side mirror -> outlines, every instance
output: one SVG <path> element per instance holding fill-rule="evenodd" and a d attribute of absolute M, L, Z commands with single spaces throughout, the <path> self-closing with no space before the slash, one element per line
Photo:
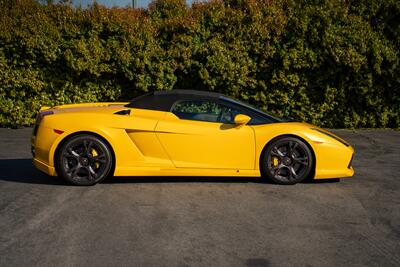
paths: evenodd
<path fill-rule="evenodd" d="M 234 121 L 236 125 L 244 125 L 248 123 L 251 119 L 252 118 L 248 116 L 243 114 L 239 114 L 235 116 Z"/>

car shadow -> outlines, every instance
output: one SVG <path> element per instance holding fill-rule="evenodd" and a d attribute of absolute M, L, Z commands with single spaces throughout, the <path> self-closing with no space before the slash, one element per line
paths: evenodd
<path fill-rule="evenodd" d="M 22 183 L 56 185 L 69 185 L 64 181 L 57 177 L 49 176 L 37 170 L 34 166 L 31 158 L 24 158 L 22 159 L 0 159 L 0 180 L 4 181 Z M 155 176 L 137 177 L 131 176 L 133 177 L 112 177 L 105 180 L 101 183 L 109 184 L 138 183 L 249 183 L 274 184 L 258 177 L 219 177 L 211 176 L 213 177 L 197 176 Z M 329 183 L 336 182 L 340 179 L 333 179 L 329 180 L 316 180 L 306 181 L 302 183 L 312 184 Z"/>
<path fill-rule="evenodd" d="M 55 185 L 69 185 L 58 177 L 49 176 L 37 170 L 34 166 L 31 159 L 26 158 L 24 159 L 0 159 L 0 180 L 4 181 L 20 183 L 42 184 Z M 102 183 L 110 184 L 127 183 L 264 183 L 260 178 L 254 177 L 196 177 L 184 176 L 180 177 L 172 176 L 166 176 L 162 177 L 158 176 L 144 177 L 135 177 L 113 177 L 105 179 Z"/>
<path fill-rule="evenodd" d="M 0 159 L 0 180 L 4 181 L 20 183 L 40 184 L 57 185 L 65 185 L 65 183 L 60 179 L 56 177 L 52 177 L 45 174 L 37 170 L 32 163 L 32 159 L 28 158 L 21 159 Z"/>
<path fill-rule="evenodd" d="M 114 177 L 106 179 L 102 183 L 110 184 L 121 183 L 266 183 L 259 178 L 255 177 L 231 177 L 209 176 L 153 176 L 131 177 Z"/>

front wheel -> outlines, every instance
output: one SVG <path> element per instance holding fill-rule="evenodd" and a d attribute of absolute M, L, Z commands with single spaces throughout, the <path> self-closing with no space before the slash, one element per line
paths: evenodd
<path fill-rule="evenodd" d="M 98 137 L 85 134 L 73 136 L 63 144 L 58 153 L 56 160 L 58 176 L 60 176 L 70 183 L 77 185 L 93 185 L 101 181 L 108 176 L 112 168 L 113 162 L 113 157 L 110 149 L 106 143 Z"/>
<path fill-rule="evenodd" d="M 271 142 L 264 150 L 261 157 L 260 166 L 261 172 L 263 176 L 279 184 L 291 185 L 303 181 L 311 172 L 313 165 L 313 160 L 312 153 L 308 146 L 300 139 L 293 137 L 279 137 Z"/>

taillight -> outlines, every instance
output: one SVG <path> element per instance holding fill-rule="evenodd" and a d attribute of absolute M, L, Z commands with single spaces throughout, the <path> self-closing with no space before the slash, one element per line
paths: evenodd
<path fill-rule="evenodd" d="M 44 118 L 42 117 L 46 117 L 45 116 L 54 114 L 54 112 L 52 111 L 43 111 L 39 112 L 39 114 L 40 120 Z"/>
<path fill-rule="evenodd" d="M 45 110 L 47 111 L 41 111 L 39 112 L 37 117 L 36 120 L 33 132 L 33 136 L 36 136 L 39 126 L 41 121 L 45 116 L 54 114 L 54 112 L 49 110 Z"/>

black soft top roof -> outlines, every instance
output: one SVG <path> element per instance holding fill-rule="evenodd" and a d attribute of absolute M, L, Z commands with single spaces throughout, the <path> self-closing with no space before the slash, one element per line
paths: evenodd
<path fill-rule="evenodd" d="M 133 108 L 147 109 L 165 111 L 170 111 L 172 105 L 177 101 L 182 99 L 189 100 L 218 100 L 222 95 L 218 93 L 214 92 L 204 91 L 191 90 L 175 89 L 177 90 L 165 91 L 155 91 L 142 96 L 140 96 L 134 99 L 126 106 Z"/>
<path fill-rule="evenodd" d="M 164 111 L 170 111 L 172 106 L 176 101 L 183 100 L 206 100 L 221 101 L 225 103 L 225 105 L 232 105 L 236 107 L 240 107 L 244 114 L 246 114 L 252 117 L 258 117 L 262 116 L 263 120 L 258 119 L 258 124 L 277 122 L 282 121 L 282 120 L 248 105 L 235 100 L 229 98 L 219 93 L 206 91 L 175 89 L 177 90 L 165 91 L 155 91 L 138 97 L 132 100 L 126 107 L 144 109 Z"/>
<path fill-rule="evenodd" d="M 181 89 L 173 89 L 175 90 L 167 91 L 156 91 L 152 93 L 157 96 L 164 95 L 176 95 L 183 96 L 186 98 L 187 96 L 202 97 L 219 98 L 222 94 L 216 92 L 206 91 L 197 90 Z"/>

